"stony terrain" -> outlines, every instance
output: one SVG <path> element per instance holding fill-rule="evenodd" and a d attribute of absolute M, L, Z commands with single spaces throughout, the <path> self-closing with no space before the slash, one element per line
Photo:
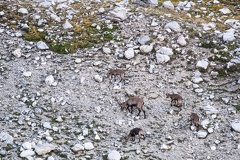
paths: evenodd
<path fill-rule="evenodd" d="M 213 0 L 209 1 L 199 0 L 195 2 L 144 0 L 108 0 L 84 0 L 80 1 L 74 0 L 26 0 L 10 1 L 0 1 L 0 96 L 0 159 L 27 159 L 32 160 L 85 159 L 132 160 L 149 159 L 154 160 L 162 159 L 173 160 L 177 159 L 192 160 L 206 159 L 215 160 L 238 160 L 240 156 L 240 41 L 240 3 L 236 1 Z M 145 120 L 142 112 L 138 118 L 136 109 L 132 114 L 121 110 L 117 101 L 123 102 L 132 96 L 139 96 L 144 99 L 147 116 Z M 124 140 L 130 130 L 136 127 L 142 128 L 147 138 L 138 143 L 138 136 L 134 142 Z M 107 77 L 107 71 L 112 68 L 119 68 L 125 70 L 126 74 L 124 83 L 119 81 L 119 76 L 115 80 Z M 166 93 L 179 93 L 184 99 L 182 109 L 170 105 L 170 98 L 166 98 Z M 190 121 L 190 113 L 197 113 L 200 118 L 200 126 L 199 131 Z"/>

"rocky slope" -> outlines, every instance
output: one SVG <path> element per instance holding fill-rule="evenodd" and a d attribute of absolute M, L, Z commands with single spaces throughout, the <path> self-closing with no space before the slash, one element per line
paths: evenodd
<path fill-rule="evenodd" d="M 239 35 L 240 31 L 239 16 L 239 2 L 228 1 L 201 1 L 193 2 L 141 0 L 129 1 L 91 1 L 61 0 L 49 1 L 35 0 L 31 1 L 25 0 L 10 5 L 10 1 L 1 2 L 0 9 L 0 46 L 1 50 L 0 57 L 0 123 L 0 155 L 1 159 L 113 159 L 166 159 L 170 160 L 179 159 L 228 159 L 237 160 L 240 155 L 240 121 L 239 117 L 240 101 L 240 56 Z M 132 115 L 126 111 L 121 111 L 117 101 L 124 102 L 128 97 L 137 95 L 144 99 L 147 116 L 144 120 L 142 112 L 138 118 L 136 109 Z M 146 136 L 145 140 L 133 142 L 124 140 L 130 130 L 136 127 L 142 128 Z M 125 82 L 119 82 L 118 78 L 114 81 L 107 77 L 107 73 L 110 68 L 120 68 L 126 71 Z M 184 99 L 182 109 L 170 105 L 170 98 L 166 98 L 166 93 L 179 93 Z M 201 126 L 199 130 L 189 121 L 192 112 L 199 114 Z"/>

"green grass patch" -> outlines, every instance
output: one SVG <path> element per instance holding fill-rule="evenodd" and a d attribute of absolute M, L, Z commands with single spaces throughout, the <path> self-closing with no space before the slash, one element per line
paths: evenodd
<path fill-rule="evenodd" d="M 240 110 L 240 104 L 236 105 L 234 106 L 239 112 Z"/>

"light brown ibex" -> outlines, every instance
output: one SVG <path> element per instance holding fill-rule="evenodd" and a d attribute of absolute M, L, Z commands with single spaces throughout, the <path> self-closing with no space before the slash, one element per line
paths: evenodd
<path fill-rule="evenodd" d="M 197 131 L 199 129 L 200 121 L 200 120 L 199 116 L 195 113 L 191 113 L 190 118 L 191 122 L 197 127 Z"/>
<path fill-rule="evenodd" d="M 167 93 L 166 95 L 168 99 L 170 96 L 171 100 L 171 105 L 174 103 L 177 107 L 181 107 L 182 105 L 183 98 L 178 94 L 171 94 Z"/>
<path fill-rule="evenodd" d="M 110 69 L 107 74 L 107 77 L 112 77 L 113 75 L 115 80 L 116 76 L 120 76 L 121 78 L 120 82 L 125 80 L 125 76 L 124 78 L 125 74 L 125 71 L 120 69 Z"/>
<path fill-rule="evenodd" d="M 135 136 L 138 135 L 139 137 L 139 143 L 141 138 L 144 139 L 145 139 L 145 135 L 143 134 L 143 130 L 140 128 L 135 128 L 133 129 L 132 129 L 126 138 L 127 142 L 130 137 L 132 138 L 132 141 L 135 141 Z"/>
<path fill-rule="evenodd" d="M 126 108 L 127 108 L 127 109 L 132 115 L 133 111 L 133 107 L 137 107 L 137 108 L 139 112 L 137 115 L 138 117 L 141 112 L 141 110 L 144 114 L 144 118 L 146 118 L 145 110 L 143 109 L 144 105 L 144 103 L 143 98 L 137 97 L 130 97 L 129 99 L 122 103 L 119 103 L 117 99 L 117 101 L 120 106 L 122 110 Z M 131 107 L 131 111 L 130 109 Z"/>

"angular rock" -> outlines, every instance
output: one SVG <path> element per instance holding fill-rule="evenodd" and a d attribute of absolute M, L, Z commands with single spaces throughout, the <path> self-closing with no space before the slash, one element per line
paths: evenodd
<path fill-rule="evenodd" d="M 230 124 L 233 130 L 240 133 L 240 122 L 231 122 L 231 124 Z"/>
<path fill-rule="evenodd" d="M 150 37 L 148 36 L 143 36 L 139 38 L 138 41 L 141 45 L 145 45 L 149 40 L 150 42 Z"/>
<path fill-rule="evenodd" d="M 126 19 L 127 19 L 127 9 L 120 7 L 116 8 L 114 10 L 110 11 L 110 13 L 113 17 L 117 18 L 122 21 Z"/>
<path fill-rule="evenodd" d="M 54 77 L 51 75 L 50 75 L 46 77 L 45 82 L 47 85 L 52 85 L 54 81 Z"/>
<path fill-rule="evenodd" d="M 23 148 L 27 150 L 33 149 L 32 148 L 32 143 L 28 142 L 24 142 L 22 145 Z"/>
<path fill-rule="evenodd" d="M 18 58 L 21 57 L 22 54 L 21 49 L 22 48 L 17 48 L 19 49 L 14 50 L 12 54 L 16 57 Z"/>
<path fill-rule="evenodd" d="M 108 158 L 107 156 L 108 160 L 120 160 L 121 158 L 121 156 L 119 152 L 115 150 L 110 151 L 108 154 Z"/>
<path fill-rule="evenodd" d="M 141 46 L 140 47 L 140 51 L 143 53 L 148 53 L 152 51 L 153 50 L 153 46 L 151 45 L 143 45 Z"/>
<path fill-rule="evenodd" d="M 207 69 L 207 68 L 209 64 L 210 63 L 206 60 L 201 60 L 197 62 L 196 67 L 198 68 Z"/>
<path fill-rule="evenodd" d="M 49 48 L 45 42 L 41 41 L 37 42 L 37 48 L 43 50 L 49 49 Z"/>
<path fill-rule="evenodd" d="M 77 144 L 75 145 L 71 148 L 74 152 L 83 151 L 84 149 L 84 148 L 81 144 Z"/>
<path fill-rule="evenodd" d="M 102 49 L 104 53 L 109 54 L 111 54 L 111 49 L 106 47 L 103 47 Z"/>
<path fill-rule="evenodd" d="M 219 13 L 220 12 L 223 14 L 230 14 L 231 12 L 232 11 L 225 7 L 221 9 L 219 9 Z"/>
<path fill-rule="evenodd" d="M 180 32 L 181 30 L 181 28 L 178 22 L 175 21 L 171 21 L 173 22 L 170 22 L 165 25 L 165 29 L 169 28 L 170 29 L 176 32 Z"/>
<path fill-rule="evenodd" d="M 6 132 L 0 132 L 0 141 L 3 141 L 7 144 L 13 144 L 13 137 Z"/>
<path fill-rule="evenodd" d="M 162 47 L 158 49 L 157 52 L 158 53 L 171 56 L 172 54 L 173 56 L 173 52 L 172 48 L 164 47 Z"/>
<path fill-rule="evenodd" d="M 178 37 L 177 42 L 179 44 L 182 46 L 185 46 L 187 43 L 184 37 L 184 35 L 183 37 L 182 35 Z"/>
<path fill-rule="evenodd" d="M 232 29 L 227 30 L 224 34 L 223 32 L 223 40 L 226 41 L 231 41 L 235 40 L 235 34 L 234 36 L 235 31 L 236 30 L 232 28 Z"/>
<path fill-rule="evenodd" d="M 92 143 L 90 142 L 86 142 L 88 143 L 84 143 L 83 145 L 86 150 L 90 150 L 94 149 L 94 147 Z"/>
<path fill-rule="evenodd" d="M 171 1 L 167 1 L 163 2 L 162 6 L 163 4 L 163 7 L 173 10 L 174 10 L 174 6 Z"/>
<path fill-rule="evenodd" d="M 165 63 L 169 61 L 170 59 L 171 58 L 167 55 L 157 53 L 156 55 L 156 59 L 158 64 L 163 63 Z"/>
<path fill-rule="evenodd" d="M 197 137 L 200 138 L 206 138 L 208 134 L 208 132 L 204 130 L 199 130 L 197 133 Z"/>
<path fill-rule="evenodd" d="M 55 150 L 56 146 L 51 144 L 39 144 L 35 146 L 35 152 L 39 155 L 43 155 L 48 153 L 52 151 L 53 150 Z"/>
<path fill-rule="evenodd" d="M 35 152 L 32 150 L 25 150 L 20 153 L 20 157 L 27 157 L 35 155 Z"/>
<path fill-rule="evenodd" d="M 63 24 L 63 28 L 66 29 L 68 29 L 73 28 L 72 24 L 67 21 Z"/>

